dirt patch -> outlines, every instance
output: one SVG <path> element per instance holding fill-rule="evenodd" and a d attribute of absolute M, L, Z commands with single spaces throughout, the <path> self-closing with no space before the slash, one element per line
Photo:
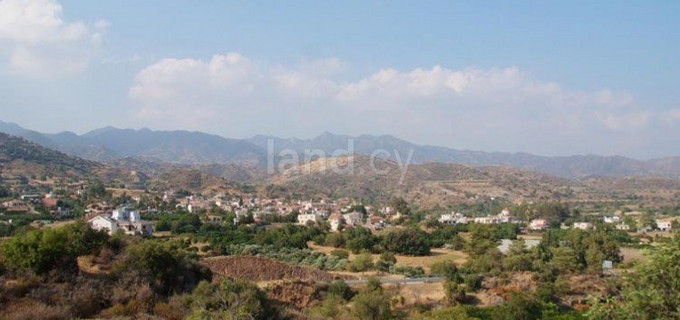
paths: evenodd
<path fill-rule="evenodd" d="M 311 307 L 314 303 L 322 299 L 322 293 L 327 290 L 327 286 L 310 281 L 303 281 L 296 280 L 292 281 L 287 281 L 270 284 L 267 288 L 267 298 L 286 304 L 292 305 L 300 309 Z"/>
<path fill-rule="evenodd" d="M 597 275 L 587 274 L 580 275 L 574 275 L 568 279 L 569 291 L 565 296 L 561 297 L 562 303 L 573 307 L 577 309 L 587 306 L 589 297 L 593 295 L 603 295 L 607 294 L 607 284 L 604 278 Z"/>
<path fill-rule="evenodd" d="M 645 257 L 642 249 L 627 247 L 621 247 L 620 250 L 624 262 L 641 261 L 643 261 Z"/>
<path fill-rule="evenodd" d="M 405 306 L 409 306 L 417 304 L 422 304 L 427 305 L 439 303 L 445 299 L 445 295 L 442 283 L 425 283 L 421 284 L 412 284 L 399 286 L 398 291 L 399 296 L 403 299 L 403 303 Z"/>
<path fill-rule="evenodd" d="M 485 278 L 482 285 L 491 296 L 498 296 L 506 300 L 515 293 L 533 291 L 536 287 L 536 283 L 533 279 L 533 274 L 530 272 L 515 272 L 517 273 L 512 273 L 509 279 L 502 279 L 497 277 Z"/>
<path fill-rule="evenodd" d="M 276 260 L 265 258 L 249 256 L 224 256 L 220 257 L 209 258 L 202 261 L 213 273 L 217 278 L 222 277 L 259 282 L 264 281 L 281 280 L 290 279 L 288 280 L 319 281 L 331 281 L 340 278 L 347 279 L 351 277 L 335 275 L 312 268 L 290 265 Z"/>

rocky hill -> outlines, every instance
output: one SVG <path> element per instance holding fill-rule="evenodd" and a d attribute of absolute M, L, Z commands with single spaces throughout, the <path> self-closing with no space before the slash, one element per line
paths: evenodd
<path fill-rule="evenodd" d="M 0 133 L 0 168 L 4 174 L 9 175 L 40 176 L 44 175 L 74 178 L 79 179 L 98 175 L 107 170 L 105 166 L 96 162 L 84 160 L 79 158 L 70 156 L 55 150 L 49 149 L 23 139 L 2 133 Z"/>

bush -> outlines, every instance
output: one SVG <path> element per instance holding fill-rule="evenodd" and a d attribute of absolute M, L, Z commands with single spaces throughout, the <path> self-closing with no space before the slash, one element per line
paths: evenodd
<path fill-rule="evenodd" d="M 373 268 L 373 259 L 370 253 L 365 253 L 359 255 L 355 257 L 355 259 L 351 261 L 350 267 L 350 271 L 355 272 L 360 272 L 369 270 Z"/>
<path fill-rule="evenodd" d="M 444 277 L 449 281 L 453 281 L 459 284 L 462 280 L 457 267 L 453 261 L 445 260 L 447 261 L 441 261 L 433 263 L 430 267 L 430 273 L 436 275 L 440 275 Z"/>
<path fill-rule="evenodd" d="M 392 312 L 390 308 L 390 304 L 389 297 L 378 290 L 366 290 L 355 296 L 352 302 L 352 313 L 356 319 L 369 320 L 383 320 L 392 319 Z"/>
<path fill-rule="evenodd" d="M 204 281 L 199 284 L 196 289 L 191 295 L 191 308 L 192 312 L 188 319 L 231 319 L 235 320 L 246 319 L 275 319 L 277 316 L 275 311 L 271 306 L 264 293 L 258 287 L 251 283 L 232 280 L 224 280 L 218 283 L 212 284 Z"/>
<path fill-rule="evenodd" d="M 414 266 L 395 265 L 390 268 L 390 273 L 397 274 L 401 274 L 407 276 L 407 277 L 420 276 L 424 275 L 425 273 L 423 268 L 419 266 L 414 267 Z"/>
<path fill-rule="evenodd" d="M 336 257 L 340 259 L 348 259 L 349 257 L 349 252 L 345 251 L 347 250 L 335 249 L 330 252 L 330 255 Z"/>
<path fill-rule="evenodd" d="M 473 273 L 469 274 L 465 274 L 463 277 L 463 282 L 466 286 L 467 289 L 472 292 L 476 291 L 480 289 L 481 289 L 482 283 L 484 278 L 480 274 L 476 274 Z"/>
<path fill-rule="evenodd" d="M 12 237 L 0 247 L 0 251 L 4 258 L 4 262 L 7 268 L 18 271 L 30 271 L 40 274 L 56 269 L 64 270 L 76 268 L 76 259 L 79 255 L 90 254 L 95 252 L 106 243 L 108 236 L 105 232 L 95 231 L 83 221 L 59 228 L 54 228 L 32 231 Z"/>
<path fill-rule="evenodd" d="M 334 281 L 329 284 L 328 290 L 328 294 L 333 295 L 345 300 L 349 300 L 353 297 L 354 293 L 350 287 L 346 284 L 344 280 L 340 279 Z"/>
<path fill-rule="evenodd" d="M 121 257 L 114 264 L 112 273 L 120 277 L 124 274 L 133 274 L 153 284 L 155 291 L 161 294 L 166 295 L 172 292 L 186 292 L 190 291 L 202 280 L 209 280 L 212 276 L 211 272 L 206 268 L 200 265 L 186 254 L 187 253 L 177 247 L 173 247 L 171 243 L 163 243 L 153 240 L 148 240 L 138 244 L 132 245 L 127 247 Z"/>
<path fill-rule="evenodd" d="M 391 252 L 384 252 L 380 255 L 380 259 L 381 261 L 390 262 L 394 265 L 397 261 L 395 255 Z"/>
<path fill-rule="evenodd" d="M 446 297 L 448 302 L 455 305 L 465 302 L 466 297 L 466 293 L 464 287 L 454 281 L 447 281 L 444 285 L 444 289 Z"/>
<path fill-rule="evenodd" d="M 326 246 L 330 246 L 336 248 L 341 248 L 345 246 L 346 242 L 346 238 L 343 233 L 331 233 L 326 236 L 325 240 L 325 244 Z"/>

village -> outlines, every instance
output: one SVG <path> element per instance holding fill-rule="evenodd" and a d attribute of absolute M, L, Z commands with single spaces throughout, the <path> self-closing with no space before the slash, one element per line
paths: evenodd
<path fill-rule="evenodd" d="M 12 197 L 5 197 L 0 204 L 0 224 L 11 224 L 15 218 L 24 218 L 36 226 L 49 224 L 55 221 L 66 221 L 81 218 L 97 229 L 107 229 L 111 234 L 120 229 L 129 234 L 153 235 L 154 223 L 140 219 L 142 215 L 152 220 L 155 214 L 166 212 L 181 212 L 198 215 L 202 222 L 264 225 L 273 222 L 283 221 L 308 226 L 327 225 L 331 232 L 361 226 L 373 231 L 400 225 L 409 216 L 390 205 L 364 205 L 351 198 L 309 200 L 295 200 L 275 198 L 262 198 L 247 195 L 231 196 L 220 194 L 209 196 L 169 190 L 152 194 L 146 191 L 107 188 L 111 195 L 117 194 L 122 196 L 109 202 L 88 196 L 88 185 L 83 182 L 70 184 L 67 188 L 56 188 L 52 191 L 42 193 L 16 194 Z M 583 217 L 585 221 L 552 221 L 540 217 L 526 221 L 518 217 L 504 207 L 499 213 L 485 215 L 463 214 L 459 212 L 428 214 L 425 218 L 436 219 L 440 224 L 453 225 L 480 224 L 484 225 L 501 224 L 516 224 L 526 233 L 545 230 L 557 223 L 561 229 L 592 230 L 600 223 L 623 231 L 641 234 L 652 232 L 672 232 L 677 219 L 673 217 L 656 217 L 651 219 L 642 212 L 630 211 L 624 213 L 620 210 L 607 214 L 595 212 Z M 100 196 L 108 191 L 101 186 L 97 186 Z M 226 221 L 228 212 L 234 216 L 230 221 Z M 128 197 L 127 192 L 134 195 Z"/>

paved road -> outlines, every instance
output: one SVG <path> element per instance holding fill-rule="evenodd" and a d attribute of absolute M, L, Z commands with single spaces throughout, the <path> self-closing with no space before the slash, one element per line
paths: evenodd
<path fill-rule="evenodd" d="M 378 278 L 382 284 L 386 284 L 407 285 L 416 284 L 431 283 L 442 282 L 445 280 L 444 277 L 423 277 L 421 278 L 405 278 L 401 279 L 387 278 Z M 361 279 L 359 280 L 344 280 L 349 285 L 359 285 L 366 284 L 368 280 L 366 279 Z"/>

